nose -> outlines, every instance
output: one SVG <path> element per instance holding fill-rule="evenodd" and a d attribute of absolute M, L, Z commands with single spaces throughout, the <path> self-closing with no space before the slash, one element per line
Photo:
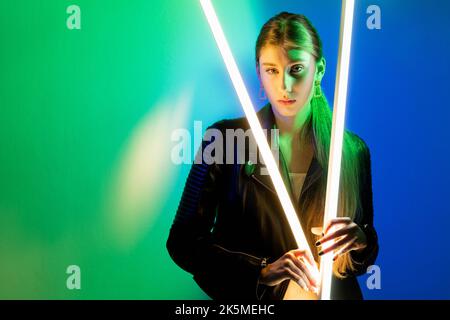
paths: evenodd
<path fill-rule="evenodd" d="M 281 86 L 282 91 L 288 93 L 292 91 L 292 88 L 294 80 L 292 76 L 285 72 L 284 71 L 283 76 Z"/>

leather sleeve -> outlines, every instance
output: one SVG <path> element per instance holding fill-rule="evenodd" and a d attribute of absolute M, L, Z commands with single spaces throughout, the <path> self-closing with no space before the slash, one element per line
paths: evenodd
<path fill-rule="evenodd" d="M 378 238 L 377 233 L 374 227 L 373 217 L 374 215 L 371 170 L 371 158 L 369 149 L 364 142 L 364 147 L 361 153 L 361 171 L 361 190 L 360 194 L 361 198 L 361 207 L 362 211 L 359 215 L 358 219 L 355 221 L 365 233 L 367 238 L 367 247 L 361 252 L 350 251 L 350 253 L 356 269 L 352 274 L 358 276 L 366 273 L 367 267 L 374 264 L 377 257 L 379 248 L 378 243 Z"/>
<path fill-rule="evenodd" d="M 216 212 L 223 186 L 225 164 L 208 164 L 202 153 L 214 141 L 208 141 L 204 138 L 196 156 L 201 161 L 194 161 L 190 170 L 172 226 L 170 230 L 166 245 L 168 252 L 177 265 L 193 275 L 195 282 L 213 299 L 235 298 L 258 299 L 258 282 L 262 258 L 242 252 L 232 251 L 216 243 L 211 231 L 215 225 Z M 207 128 L 220 130 L 222 122 L 218 122 Z"/>

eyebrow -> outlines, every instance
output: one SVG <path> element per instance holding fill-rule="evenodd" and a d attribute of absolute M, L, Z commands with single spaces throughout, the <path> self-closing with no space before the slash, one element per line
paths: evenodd
<path fill-rule="evenodd" d="M 262 65 L 271 66 L 277 66 L 276 64 L 269 62 L 265 62 L 263 63 L 262 64 Z M 306 60 L 298 59 L 300 60 L 297 60 L 291 63 L 294 64 L 298 62 L 309 62 Z"/>

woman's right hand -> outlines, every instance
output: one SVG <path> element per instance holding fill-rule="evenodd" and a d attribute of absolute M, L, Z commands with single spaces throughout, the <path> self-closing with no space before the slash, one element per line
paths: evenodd
<path fill-rule="evenodd" d="M 289 279 L 297 283 L 306 291 L 317 292 L 319 281 L 318 279 L 319 275 L 311 271 L 312 269 L 317 268 L 314 259 L 308 251 L 299 249 L 295 249 L 287 252 L 277 260 L 261 270 L 259 281 L 262 284 L 269 286 L 274 286 L 287 279 Z"/>

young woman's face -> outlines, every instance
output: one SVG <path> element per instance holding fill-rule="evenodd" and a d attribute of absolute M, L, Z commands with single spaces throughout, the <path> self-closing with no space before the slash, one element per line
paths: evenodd
<path fill-rule="evenodd" d="M 291 117 L 296 115 L 304 106 L 308 104 L 312 95 L 316 72 L 316 62 L 314 56 L 305 51 L 297 49 L 286 51 L 281 46 L 266 45 L 260 50 L 259 67 L 259 71 L 260 79 L 266 93 L 267 97 L 275 112 L 284 117 Z"/>

